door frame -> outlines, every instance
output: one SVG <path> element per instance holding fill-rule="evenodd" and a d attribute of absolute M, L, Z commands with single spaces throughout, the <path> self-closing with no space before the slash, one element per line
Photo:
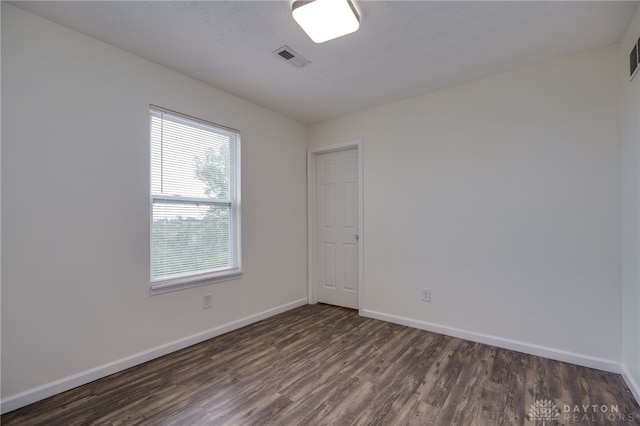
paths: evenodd
<path fill-rule="evenodd" d="M 357 149 L 358 181 L 358 233 L 359 237 L 358 242 L 358 307 L 359 313 L 361 313 L 363 304 L 363 288 L 364 284 L 363 263 L 364 254 L 363 247 L 364 238 L 363 225 L 363 170 L 362 151 L 363 139 L 357 139 L 351 141 L 345 142 L 313 148 L 307 149 L 307 167 L 308 229 L 308 303 L 313 304 L 317 303 L 317 298 L 315 273 L 317 268 L 316 261 L 316 246 L 318 237 L 316 231 L 317 220 L 316 207 L 316 169 L 317 157 L 322 154 L 353 149 Z"/>

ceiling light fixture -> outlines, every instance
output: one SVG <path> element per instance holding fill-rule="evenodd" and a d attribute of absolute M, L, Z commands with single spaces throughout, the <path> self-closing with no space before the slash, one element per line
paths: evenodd
<path fill-rule="evenodd" d="M 355 32 L 359 27 L 359 16 L 351 0 L 295 0 L 292 5 L 292 15 L 295 20 L 315 43 L 320 43 Z"/>

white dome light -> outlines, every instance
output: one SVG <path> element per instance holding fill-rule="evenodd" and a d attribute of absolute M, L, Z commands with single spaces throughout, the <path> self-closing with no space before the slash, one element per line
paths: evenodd
<path fill-rule="evenodd" d="M 315 43 L 320 43 L 355 32 L 359 27 L 359 16 L 350 0 L 295 0 L 292 5 L 292 15 L 295 20 Z"/>

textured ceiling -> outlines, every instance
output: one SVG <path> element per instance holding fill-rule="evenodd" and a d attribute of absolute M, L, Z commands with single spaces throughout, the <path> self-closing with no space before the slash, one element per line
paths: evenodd
<path fill-rule="evenodd" d="M 311 123 L 511 70 L 527 64 L 560 57 L 619 42 L 639 2 L 484 2 L 372 1 L 354 0 L 361 17 L 361 28 L 356 33 L 321 44 L 314 44 L 290 17 L 290 1 L 128 2 L 12 2 L 17 6 L 258 104 L 306 123 Z M 271 53 L 286 44 L 312 62 L 299 70 Z"/>

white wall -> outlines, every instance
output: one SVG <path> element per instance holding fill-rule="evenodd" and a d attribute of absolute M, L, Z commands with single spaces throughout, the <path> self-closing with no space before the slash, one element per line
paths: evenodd
<path fill-rule="evenodd" d="M 611 46 L 353 114 L 310 126 L 310 147 L 363 138 L 364 210 L 364 293 L 361 307 L 365 314 L 474 338 L 507 343 L 548 354 L 614 370 L 621 360 L 619 69 L 618 46 Z M 420 302 L 420 287 L 432 288 L 432 303 Z"/>
<path fill-rule="evenodd" d="M 636 74 L 633 82 L 629 82 L 629 53 L 640 35 L 640 9 L 639 7 L 620 45 L 620 66 L 622 94 L 621 99 L 622 178 L 622 276 L 623 320 L 622 337 L 623 341 L 622 360 L 628 383 L 635 393 L 637 399 L 640 400 L 640 74 Z"/>
<path fill-rule="evenodd" d="M 2 396 L 5 400 L 66 377 L 263 312 L 306 301 L 306 126 L 19 9 L 2 2 L 2 262 Z M 242 132 L 243 233 L 244 277 L 239 280 L 149 297 L 149 162 L 148 107 L 151 103 L 238 129 Z M 213 309 L 202 310 L 202 294 L 213 294 Z"/>
<path fill-rule="evenodd" d="M 1 101 L 0 104 L 0 308 L 1 306 L 2 282 L 2 261 L 1 248 L 2 244 L 1 231 L 2 226 L 1 225 L 1 188 L 1 174 L 2 176 L 1 167 L 1 151 L 2 153 L 1 144 L 1 123 L 2 119 L 1 108 Z M 0 338 L 0 366 L 2 365 L 2 343 Z M 0 10 L 0 46 L 1 44 L 1 33 L 2 35 L 1 26 L 1 7 Z M 1 80 L 1 71 L 2 67 L 1 54 L 0 56 L 0 82 Z M 0 383 L 2 383 L 2 373 L 0 368 Z M 0 331 L 1 329 L 1 324 L 2 320 L 0 314 Z M 1 91 L 1 85 L 0 88 L 0 99 L 2 99 Z"/>

